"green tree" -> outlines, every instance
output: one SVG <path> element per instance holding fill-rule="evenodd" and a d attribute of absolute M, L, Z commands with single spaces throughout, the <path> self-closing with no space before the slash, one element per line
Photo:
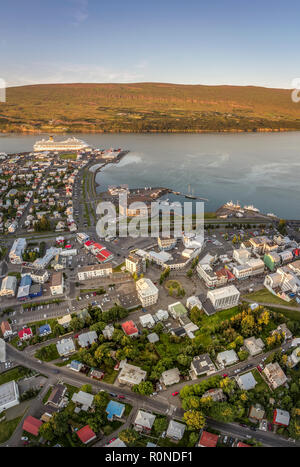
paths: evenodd
<path fill-rule="evenodd" d="M 205 418 L 204 414 L 200 411 L 192 410 L 188 410 L 190 411 L 185 412 L 183 418 L 187 425 L 190 430 L 198 430 L 202 429 L 205 425 Z"/>

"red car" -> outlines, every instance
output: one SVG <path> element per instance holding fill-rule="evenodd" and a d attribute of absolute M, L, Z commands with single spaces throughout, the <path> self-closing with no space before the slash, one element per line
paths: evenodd
<path fill-rule="evenodd" d="M 262 369 L 258 364 L 257 369 L 260 373 L 261 372 L 264 371 Z"/>
<path fill-rule="evenodd" d="M 112 438 L 109 442 L 110 445 L 112 442 L 116 440 L 116 438 Z"/>
<path fill-rule="evenodd" d="M 228 376 L 228 374 L 223 374 L 223 376 L 222 374 L 223 378 L 227 378 Z"/>
<path fill-rule="evenodd" d="M 125 399 L 125 396 L 121 395 L 116 396 L 119 398 L 117 399 Z"/>
<path fill-rule="evenodd" d="M 172 394 L 173 398 L 174 397 L 178 395 L 179 393 L 180 392 L 175 392 L 173 393 Z"/>
<path fill-rule="evenodd" d="M 95 291 L 93 294 L 93 296 L 96 296 L 97 295 Z"/>

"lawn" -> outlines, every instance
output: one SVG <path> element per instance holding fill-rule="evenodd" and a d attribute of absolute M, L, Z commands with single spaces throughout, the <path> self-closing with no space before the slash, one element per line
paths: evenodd
<path fill-rule="evenodd" d="M 274 295 L 265 288 L 264 288 L 260 290 L 259 291 L 248 294 L 244 296 L 245 298 L 253 300 L 255 302 L 272 303 L 282 305 L 293 306 L 295 303 L 295 301 L 287 302 Z"/>
<path fill-rule="evenodd" d="M 5 421 L 0 423 L 0 444 L 1 444 L 9 440 L 13 434 L 21 420 L 22 420 L 23 415 L 21 415 L 21 416 L 9 421 Z"/>
<path fill-rule="evenodd" d="M 14 380 L 17 381 L 21 379 L 28 374 L 31 370 L 23 367 L 18 367 L 14 368 L 5 372 L 0 374 L 0 385 L 1 385 Z"/>
<path fill-rule="evenodd" d="M 105 370 L 105 374 L 104 377 L 102 381 L 109 384 L 114 384 L 114 382 L 116 379 L 118 375 L 118 372 L 112 369 L 106 372 Z"/>
<path fill-rule="evenodd" d="M 64 160 L 77 160 L 77 154 L 75 153 L 66 153 L 64 154 L 60 154 L 60 158 Z"/>
<path fill-rule="evenodd" d="M 258 392 L 270 392 L 270 388 L 269 387 L 262 377 L 257 369 L 252 370 L 252 372 L 255 379 L 258 384 L 255 387 L 255 391 Z"/>
<path fill-rule="evenodd" d="M 49 344 L 51 345 L 47 346 L 41 348 L 36 352 L 34 356 L 39 359 L 46 362 L 49 362 L 57 359 L 61 357 L 60 356 L 58 352 L 55 344 Z"/>

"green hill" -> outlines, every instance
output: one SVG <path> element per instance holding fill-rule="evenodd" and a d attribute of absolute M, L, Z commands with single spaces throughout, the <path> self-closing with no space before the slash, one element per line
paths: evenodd
<path fill-rule="evenodd" d="M 133 84 L 67 84 L 39 85 L 7 88 L 7 103 L 0 103 L 0 132 L 24 131 L 37 132 L 147 132 L 166 132 L 237 131 L 272 131 L 300 129 L 300 104 L 292 103 L 290 90 L 255 87 L 225 86 L 181 85 L 162 83 L 135 83 Z"/>

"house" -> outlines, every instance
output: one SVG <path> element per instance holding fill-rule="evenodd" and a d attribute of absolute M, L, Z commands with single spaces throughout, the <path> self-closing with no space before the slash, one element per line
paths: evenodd
<path fill-rule="evenodd" d="M 64 327 L 64 328 L 68 328 L 68 326 L 69 326 L 72 319 L 71 315 L 69 314 L 67 315 L 66 315 L 59 319 L 57 319 L 58 324 Z"/>
<path fill-rule="evenodd" d="M 148 314 L 140 316 L 139 321 L 143 328 L 151 328 L 155 326 L 155 321 L 152 315 L 151 314 Z"/>
<path fill-rule="evenodd" d="M 202 432 L 198 445 L 200 447 L 216 447 L 218 442 L 219 436 L 215 434 L 207 432 L 208 431 L 202 431 Z"/>
<path fill-rule="evenodd" d="M 202 308 L 202 304 L 200 300 L 197 296 L 191 296 L 187 298 L 186 305 L 187 309 L 190 310 L 195 307 L 197 307 L 200 311 Z"/>
<path fill-rule="evenodd" d="M 286 427 L 289 426 L 290 419 L 290 415 L 287 411 L 279 409 L 275 409 L 273 415 L 273 422 L 275 425 L 286 426 Z"/>
<path fill-rule="evenodd" d="M 89 375 L 92 379 L 95 379 L 101 381 L 104 377 L 105 374 L 104 371 L 93 369 L 92 369 Z"/>
<path fill-rule="evenodd" d="M 102 333 L 105 338 L 106 339 L 111 340 L 114 333 L 114 326 L 110 324 L 111 325 L 107 325 L 103 330 Z"/>
<path fill-rule="evenodd" d="M 240 441 L 239 441 L 236 446 L 237 447 L 251 447 L 251 446 Z"/>
<path fill-rule="evenodd" d="M 45 325 L 40 326 L 38 330 L 38 334 L 43 337 L 43 336 L 47 336 L 47 335 L 51 334 L 52 330 L 51 332 L 51 326 L 49 324 L 45 324 Z"/>
<path fill-rule="evenodd" d="M 265 411 L 263 407 L 259 404 L 256 404 L 251 406 L 249 414 L 249 420 L 255 422 L 259 422 L 264 419 L 265 413 Z"/>
<path fill-rule="evenodd" d="M 16 293 L 17 284 L 17 280 L 15 276 L 6 276 L 2 281 L 1 285 L 0 294 L 1 297 L 14 297 Z"/>
<path fill-rule="evenodd" d="M 143 307 L 150 306 L 156 303 L 158 299 L 158 290 L 157 288 L 150 279 L 146 278 L 142 278 L 136 282 L 136 288 L 139 300 L 141 301 Z"/>
<path fill-rule="evenodd" d="M 133 321 L 128 321 L 122 324 L 122 328 L 125 334 L 130 337 L 137 337 L 139 332 Z"/>
<path fill-rule="evenodd" d="M 131 273 L 131 274 L 135 274 L 139 275 L 141 273 L 145 271 L 145 260 L 144 260 L 140 257 L 134 254 L 130 254 L 125 260 L 125 269 Z"/>
<path fill-rule="evenodd" d="M 12 329 L 8 321 L 2 321 L 1 324 L 1 331 L 4 338 L 6 338 L 13 334 Z"/>
<path fill-rule="evenodd" d="M 284 324 L 280 324 L 272 333 L 272 335 L 276 333 L 283 335 L 285 341 L 288 340 L 292 339 L 293 336 L 291 331 L 288 328 L 286 324 L 287 323 L 282 323 Z"/>
<path fill-rule="evenodd" d="M 23 260 L 22 256 L 25 250 L 27 243 L 25 238 L 19 238 L 14 241 L 14 242 L 9 254 L 9 259 L 12 264 L 21 264 Z"/>
<path fill-rule="evenodd" d="M 186 428 L 186 425 L 177 422 L 173 420 L 170 420 L 166 434 L 166 438 L 167 437 L 175 441 L 178 441 L 182 439 Z"/>
<path fill-rule="evenodd" d="M 79 373 L 83 367 L 84 365 L 80 362 L 76 360 L 72 360 L 69 366 L 70 369 Z"/>
<path fill-rule="evenodd" d="M 53 388 L 51 393 L 45 405 L 49 405 L 55 408 L 59 408 L 63 407 L 65 402 L 66 402 L 65 397 L 65 395 L 67 391 L 67 387 L 62 384 L 56 384 Z"/>
<path fill-rule="evenodd" d="M 202 396 L 202 398 L 210 398 L 215 402 L 221 402 L 226 400 L 226 396 L 224 394 L 222 389 L 220 388 L 212 388 L 205 392 Z"/>
<path fill-rule="evenodd" d="M 206 375 L 210 375 L 216 372 L 216 368 L 210 357 L 208 353 L 198 356 L 194 357 L 194 358 L 191 364 L 191 370 L 196 377 L 199 376 L 206 374 Z"/>
<path fill-rule="evenodd" d="M 127 447 L 125 443 L 121 440 L 118 438 L 116 439 L 107 445 L 106 447 L 119 448 L 123 447 Z"/>
<path fill-rule="evenodd" d="M 169 315 L 168 311 L 164 310 L 158 310 L 155 314 L 154 316 L 156 317 L 157 321 L 165 321 L 169 319 Z"/>
<path fill-rule="evenodd" d="M 23 328 L 22 330 L 18 332 L 19 339 L 22 341 L 24 341 L 29 339 L 34 336 L 33 335 L 31 328 Z"/>
<path fill-rule="evenodd" d="M 115 419 L 120 419 L 122 418 L 125 411 L 125 405 L 115 401 L 110 401 L 107 406 L 106 408 L 107 418 L 109 421 L 113 421 Z"/>
<path fill-rule="evenodd" d="M 266 365 L 264 370 L 263 371 L 264 374 L 271 385 L 273 389 L 275 389 L 286 383 L 287 379 L 286 375 L 285 374 L 281 368 L 278 362 L 274 362 L 276 363 L 270 363 Z"/>
<path fill-rule="evenodd" d="M 53 273 L 51 280 L 50 286 L 51 294 L 54 295 L 59 295 L 63 294 L 64 286 L 64 277 L 62 271 Z"/>
<path fill-rule="evenodd" d="M 262 352 L 263 348 L 265 347 L 264 343 L 261 338 L 255 338 L 255 335 L 244 340 L 244 346 L 251 356 L 255 356 Z"/>
<path fill-rule="evenodd" d="M 81 267 L 78 271 L 78 278 L 80 281 L 89 280 L 95 278 L 102 277 L 106 277 L 112 274 L 113 271 L 111 263 L 106 263 L 104 264 L 99 264 Z"/>
<path fill-rule="evenodd" d="M 229 350 L 222 352 L 217 355 L 217 360 L 219 363 L 221 365 L 226 367 L 227 366 L 233 365 L 235 363 L 239 361 L 239 359 L 235 351 L 233 350 Z"/>
<path fill-rule="evenodd" d="M 180 319 L 178 318 L 188 314 L 188 312 L 181 302 L 175 302 L 177 303 L 170 304 L 168 307 L 168 309 L 171 315 L 174 319 Z"/>
<path fill-rule="evenodd" d="M 137 414 L 136 418 L 134 422 L 135 428 L 138 431 L 143 431 L 150 432 L 154 423 L 156 416 L 150 413 L 146 412 L 142 410 L 139 410 Z"/>
<path fill-rule="evenodd" d="M 81 409 L 82 410 L 86 412 L 92 408 L 94 397 L 93 395 L 83 391 L 79 391 L 79 392 L 73 394 L 72 398 L 72 402 L 73 402 L 78 406 L 79 410 L 77 410 L 78 413 Z"/>
<path fill-rule="evenodd" d="M 90 331 L 79 335 L 78 339 L 78 343 L 80 347 L 85 348 L 90 346 L 97 341 L 98 337 L 96 332 L 94 331 Z"/>
<path fill-rule="evenodd" d="M 42 425 L 43 424 L 42 421 L 41 421 L 36 418 L 32 416 L 27 416 L 23 424 L 23 430 L 37 437 L 39 433 L 39 429 Z"/>
<path fill-rule="evenodd" d="M 0 414 L 4 411 L 19 404 L 19 391 L 17 383 L 14 380 L 7 383 L 0 385 Z"/>
<path fill-rule="evenodd" d="M 253 389 L 256 385 L 257 383 L 251 371 L 250 372 L 240 375 L 236 377 L 236 380 L 241 390 L 249 390 Z"/>
<path fill-rule="evenodd" d="M 180 382 L 180 372 L 178 368 L 174 368 L 169 370 L 164 371 L 161 375 L 160 382 L 162 385 L 166 387 L 169 386 L 176 384 Z"/>
<path fill-rule="evenodd" d="M 76 350 L 73 339 L 71 338 L 66 338 L 59 341 L 56 344 L 57 350 L 60 356 L 64 356 L 64 357 L 71 354 L 75 352 Z"/>
<path fill-rule="evenodd" d="M 91 442 L 96 439 L 96 435 L 93 431 L 89 426 L 90 425 L 86 425 L 86 426 L 77 431 L 76 433 L 80 440 L 83 444 L 87 444 Z"/>
<path fill-rule="evenodd" d="M 296 366 L 300 361 L 300 346 L 296 348 L 295 348 L 292 353 L 288 356 L 288 364 L 290 368 L 292 368 Z"/>
<path fill-rule="evenodd" d="M 118 378 L 119 383 L 122 384 L 127 385 L 131 387 L 137 384 L 140 384 L 141 382 L 146 380 L 147 372 L 136 366 L 128 364 L 129 363 L 124 363 L 120 372 Z"/>
<path fill-rule="evenodd" d="M 149 342 L 153 344 L 159 341 L 160 340 L 159 336 L 155 333 L 152 333 L 148 335 L 147 338 Z"/>

